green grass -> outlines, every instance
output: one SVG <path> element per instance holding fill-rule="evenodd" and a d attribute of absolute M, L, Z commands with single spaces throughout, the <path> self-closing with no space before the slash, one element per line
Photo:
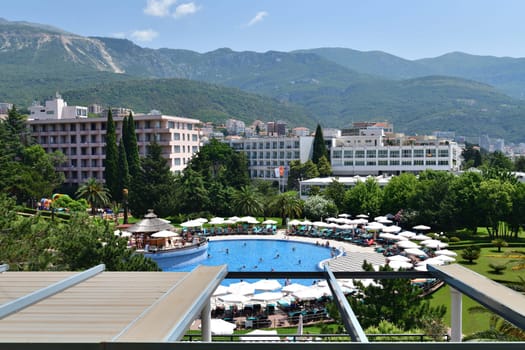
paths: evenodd
<path fill-rule="evenodd" d="M 461 257 L 461 250 L 458 250 L 458 263 L 490 279 L 498 281 L 500 283 L 508 283 L 519 282 L 519 276 L 525 279 L 525 270 L 513 270 L 511 267 L 519 260 L 525 263 L 524 259 L 509 258 L 504 252 L 518 251 L 525 252 L 525 248 L 509 248 L 502 248 L 500 253 L 497 252 L 497 248 L 482 248 L 480 258 L 476 260 L 474 264 L 470 264 L 466 261 L 463 261 Z M 474 306 L 481 306 L 476 302 L 463 294 L 462 316 L 463 320 L 463 334 L 470 334 L 483 329 L 488 329 L 489 323 L 489 314 L 473 314 L 469 313 L 468 309 Z M 447 285 L 431 295 L 431 306 L 444 305 L 448 308 L 444 319 L 446 324 L 451 325 L 451 303 L 450 288 Z M 494 274 L 489 266 L 490 262 L 498 264 L 504 263 L 508 263 L 507 269 L 501 274 Z"/>

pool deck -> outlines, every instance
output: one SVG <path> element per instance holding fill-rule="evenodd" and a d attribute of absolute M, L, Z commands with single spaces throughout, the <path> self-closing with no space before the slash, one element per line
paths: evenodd
<path fill-rule="evenodd" d="M 231 235 L 213 236 L 209 237 L 210 241 L 249 239 L 264 239 L 273 240 L 277 239 L 315 244 L 317 243 L 324 245 L 328 242 L 330 247 L 334 247 L 346 254 L 335 258 L 329 259 L 329 264 L 332 271 L 363 271 L 362 266 L 364 260 L 366 260 L 374 265 L 383 265 L 387 262 L 382 254 L 375 252 L 374 247 L 364 247 L 346 242 L 309 237 L 302 236 L 286 235 L 286 230 L 278 230 L 276 234 L 272 235 L 257 235 L 253 234 L 245 235 Z M 288 327 L 293 326 L 288 323 L 287 315 L 278 309 L 276 314 L 268 316 L 272 323 L 270 328 L 283 327 Z M 195 330 L 200 329 L 200 319 L 195 320 L 190 329 Z M 244 324 L 245 317 L 235 318 L 235 322 L 239 327 Z"/>
<path fill-rule="evenodd" d="M 332 271 L 362 271 L 362 265 L 364 260 L 375 265 L 383 265 L 387 262 L 382 254 L 375 252 L 374 247 L 364 247 L 342 241 L 330 240 L 319 238 L 290 235 L 286 235 L 286 230 L 278 230 L 276 234 L 272 235 L 257 235 L 253 234 L 247 235 L 233 235 L 213 236 L 209 237 L 210 241 L 219 240 L 260 239 L 266 239 L 273 240 L 277 239 L 302 242 L 307 243 L 314 244 L 318 243 L 324 245 L 328 242 L 330 247 L 334 247 L 347 254 L 329 260 L 329 264 Z"/>

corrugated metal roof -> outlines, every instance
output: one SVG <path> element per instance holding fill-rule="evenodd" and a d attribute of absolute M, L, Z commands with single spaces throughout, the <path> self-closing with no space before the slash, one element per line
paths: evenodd
<path fill-rule="evenodd" d="M 226 274 L 225 266 L 213 267 L 202 266 L 189 273 L 145 272 L 103 272 L 4 318 L 0 320 L 0 339 L 5 342 L 109 342 L 127 330 L 124 334 L 131 334 L 135 341 L 147 340 L 153 342 L 165 341 L 174 327 L 189 327 L 188 321 L 183 316 L 202 306 L 191 303 L 202 295 L 208 298 Z M 0 297 L 3 304 L 75 274 L 66 272 L 6 272 L 0 275 Z M 139 324 L 149 332 L 131 331 Z"/>

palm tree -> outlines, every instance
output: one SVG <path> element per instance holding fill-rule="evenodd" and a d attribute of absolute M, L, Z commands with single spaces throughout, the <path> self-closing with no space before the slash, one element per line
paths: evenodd
<path fill-rule="evenodd" d="M 299 197 L 297 191 L 289 191 L 280 194 L 277 196 L 272 206 L 282 219 L 283 224 L 287 218 L 297 218 L 301 217 L 303 209 L 303 202 Z"/>
<path fill-rule="evenodd" d="M 484 340 L 513 341 L 520 341 L 525 340 L 525 331 L 517 327 L 495 314 L 491 314 L 489 321 L 489 329 L 476 332 L 465 337 L 463 340 L 481 339 Z M 490 311 L 483 307 L 479 306 L 469 308 L 469 313 L 489 313 Z"/>
<path fill-rule="evenodd" d="M 260 196 L 256 189 L 251 186 L 243 186 L 233 194 L 232 199 L 232 204 L 237 216 L 238 215 L 244 216 L 247 215 L 258 216 L 262 214 L 264 210 L 262 201 Z"/>
<path fill-rule="evenodd" d="M 91 207 L 92 216 L 96 214 L 96 210 L 97 208 L 106 206 L 110 201 L 110 196 L 109 191 L 103 184 L 99 182 L 94 178 L 89 178 L 84 184 L 79 187 L 76 193 L 77 198 L 83 198 L 87 200 Z"/>

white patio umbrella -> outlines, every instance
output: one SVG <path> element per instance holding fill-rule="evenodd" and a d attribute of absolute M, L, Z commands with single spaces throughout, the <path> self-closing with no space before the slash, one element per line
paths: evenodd
<path fill-rule="evenodd" d="M 231 335 L 236 327 L 236 325 L 232 323 L 225 321 L 221 319 L 211 319 L 210 322 L 210 328 L 212 335 Z"/>
<path fill-rule="evenodd" d="M 241 341 L 250 342 L 275 342 L 280 341 L 280 337 L 278 335 L 277 330 L 265 330 L 257 329 L 250 332 L 246 333 L 246 335 L 252 335 L 250 336 L 241 336 L 240 339 Z M 261 335 L 259 337 L 255 336 L 257 335 Z"/>
<path fill-rule="evenodd" d="M 227 295 L 223 295 L 216 297 L 221 301 L 222 301 L 226 303 L 232 303 L 237 304 L 241 303 L 242 304 L 247 302 L 251 300 L 252 299 L 246 296 L 247 295 L 237 294 L 225 294 Z"/>
<path fill-rule="evenodd" d="M 297 291 L 293 293 L 293 296 L 300 300 L 315 300 L 320 298 L 324 296 L 324 292 L 322 289 L 315 287 L 309 287 L 304 289 Z"/>
<path fill-rule="evenodd" d="M 262 224 L 269 224 L 274 225 L 272 224 L 277 224 L 277 221 L 270 219 L 263 221 Z"/>
<path fill-rule="evenodd" d="M 316 221 L 312 223 L 313 226 L 318 227 L 326 227 L 328 224 L 324 222 L 320 221 Z"/>
<path fill-rule="evenodd" d="M 152 234 L 151 236 L 157 238 L 166 238 L 170 237 L 179 236 L 179 234 L 175 232 L 167 230 L 163 230 Z"/>
<path fill-rule="evenodd" d="M 436 258 L 430 258 L 428 259 L 427 259 L 417 263 L 417 266 L 428 265 L 444 265 L 444 261 L 441 260 Z"/>
<path fill-rule="evenodd" d="M 258 224 L 258 222 L 256 218 L 251 216 L 246 216 L 239 218 L 238 222 L 243 222 L 250 223 L 256 221 L 257 221 Z"/>
<path fill-rule="evenodd" d="M 414 270 L 419 271 L 428 271 L 427 269 L 427 265 L 425 264 L 426 265 L 422 265 L 416 266 L 415 265 Z"/>
<path fill-rule="evenodd" d="M 413 240 L 422 241 L 423 241 L 431 239 L 431 237 L 430 237 L 422 234 L 418 234 L 416 235 L 409 239 Z"/>
<path fill-rule="evenodd" d="M 338 217 L 348 218 L 352 216 L 351 215 L 346 213 L 341 213 L 343 214 L 339 214 Z"/>
<path fill-rule="evenodd" d="M 265 279 L 257 281 L 251 284 L 254 288 L 255 290 L 266 291 L 273 291 L 281 288 L 282 286 L 280 282 L 274 279 Z"/>
<path fill-rule="evenodd" d="M 393 255 L 395 256 L 386 257 L 387 260 L 390 261 L 411 262 L 411 259 L 405 256 L 399 255 Z"/>
<path fill-rule="evenodd" d="M 223 221 L 222 224 L 235 224 L 238 222 L 230 219 L 227 219 Z"/>
<path fill-rule="evenodd" d="M 448 243 L 442 242 L 438 240 L 426 240 L 421 242 L 421 245 L 423 245 L 429 248 L 435 249 L 439 249 L 443 248 L 448 247 Z"/>
<path fill-rule="evenodd" d="M 189 221 L 184 222 L 180 224 L 183 227 L 199 227 L 203 225 L 201 222 L 193 220 L 189 220 Z"/>
<path fill-rule="evenodd" d="M 288 223 L 288 226 L 296 226 L 302 223 L 300 222 L 302 221 L 300 221 L 296 219 L 292 219 L 294 220 L 290 220 Z"/>
<path fill-rule="evenodd" d="M 412 248 L 419 248 L 419 246 L 417 243 L 407 240 L 404 240 L 396 242 L 396 245 L 401 248 L 405 249 Z"/>
<path fill-rule="evenodd" d="M 390 226 L 387 226 L 382 229 L 383 232 L 392 233 L 397 233 L 401 231 L 402 229 L 401 227 L 394 225 Z"/>
<path fill-rule="evenodd" d="M 365 226 L 366 231 L 367 230 L 372 231 L 377 231 L 382 230 L 385 226 L 383 224 L 376 222 L 372 222 Z"/>
<path fill-rule="evenodd" d="M 336 222 L 334 221 L 338 218 L 333 217 L 329 217 L 325 219 L 327 223 L 328 222 Z"/>
<path fill-rule="evenodd" d="M 280 292 L 263 292 L 265 293 L 254 294 L 250 299 L 253 301 L 267 302 L 276 301 L 282 298 L 284 294 Z"/>
<path fill-rule="evenodd" d="M 443 255 L 452 257 L 456 257 L 457 255 L 457 253 L 453 251 L 446 249 L 440 249 L 442 250 L 438 250 L 434 253 L 437 255 Z"/>
<path fill-rule="evenodd" d="M 219 296 L 228 294 L 228 287 L 221 285 L 219 285 L 216 289 L 212 295 L 213 296 Z"/>
<path fill-rule="evenodd" d="M 398 261 L 391 261 L 388 264 L 392 269 L 397 270 L 402 269 L 400 268 L 407 269 L 411 269 L 414 267 L 412 263 L 408 262 Z"/>
<path fill-rule="evenodd" d="M 243 295 L 254 294 L 255 289 L 252 284 L 245 281 L 242 281 L 237 283 L 233 283 L 229 285 L 228 290 L 230 293 Z"/>
<path fill-rule="evenodd" d="M 397 236 L 391 233 L 383 232 L 379 234 L 379 237 L 384 239 L 391 240 L 396 240 L 397 238 Z"/>
<path fill-rule="evenodd" d="M 448 263 L 456 261 L 457 260 L 453 257 L 445 255 L 439 255 L 434 258 L 439 259 L 447 263 Z"/>
<path fill-rule="evenodd" d="M 357 218 L 361 218 L 368 219 L 369 217 L 368 215 L 364 214 L 360 214 L 355 217 Z"/>
<path fill-rule="evenodd" d="M 421 231 L 426 231 L 431 229 L 431 227 L 424 225 L 419 225 L 412 227 L 414 230 Z"/>
<path fill-rule="evenodd" d="M 409 255 L 421 256 L 426 257 L 428 256 L 424 251 L 418 248 L 407 248 L 409 249 L 404 249 L 404 252 Z"/>
<path fill-rule="evenodd" d="M 410 239 L 416 236 L 416 233 L 411 231 L 403 231 L 398 234 L 401 236 L 406 237 Z"/>
<path fill-rule="evenodd" d="M 308 288 L 308 286 L 296 283 L 292 283 L 292 284 L 285 286 L 281 289 L 282 292 L 287 293 L 293 293 L 298 291 L 304 289 Z"/>
<path fill-rule="evenodd" d="M 221 217 L 214 217 L 210 219 L 209 224 L 216 225 L 216 224 L 220 224 L 224 223 L 225 219 Z"/>
<path fill-rule="evenodd" d="M 201 222 L 203 224 L 208 222 L 208 219 L 204 218 L 198 218 L 193 221 Z"/>

